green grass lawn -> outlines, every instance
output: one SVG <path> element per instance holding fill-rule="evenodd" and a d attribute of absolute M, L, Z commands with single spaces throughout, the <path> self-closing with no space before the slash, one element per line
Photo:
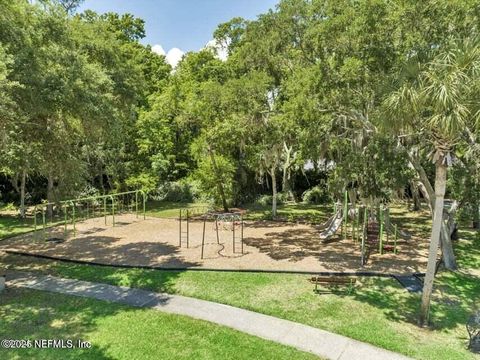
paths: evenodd
<path fill-rule="evenodd" d="M 309 325 L 341 334 L 419 359 L 474 359 L 478 358 L 466 350 L 467 334 L 465 330 L 465 322 L 480 297 L 480 277 L 475 275 L 475 269 L 480 268 L 480 233 L 463 229 L 460 233 L 461 240 L 456 244 L 456 254 L 462 271 L 455 273 L 442 272 L 437 278 L 431 311 L 431 329 L 422 329 L 416 326 L 417 313 L 420 301 L 419 296 L 406 292 L 394 279 L 362 278 L 353 293 L 349 294 L 341 291 L 320 295 L 314 294 L 306 276 L 282 274 L 263 274 L 187 271 L 161 271 L 87 266 L 33 259 L 15 256 L 4 256 L 0 261 L 11 268 L 48 273 L 59 276 L 95 281 L 185 295 L 240 307 Z M 428 236 L 430 216 L 426 211 L 413 214 L 400 206 L 392 208 L 392 218 L 404 228 L 421 236 Z M 308 207 L 296 206 L 293 218 L 303 218 L 311 211 L 318 211 Z M 170 205 L 158 210 L 159 213 L 171 211 L 176 212 L 176 208 Z M 253 215 L 257 211 L 260 218 L 265 210 L 252 210 Z M 323 213 L 328 216 L 326 207 Z"/>
<path fill-rule="evenodd" d="M 8 214 L 0 214 L 0 240 L 4 238 L 9 237 L 30 231 L 32 231 L 34 228 L 33 220 L 29 219 L 22 219 L 17 216 Z"/>
<path fill-rule="evenodd" d="M 278 220 L 293 221 L 299 220 L 313 222 L 324 222 L 330 215 L 334 208 L 330 205 L 321 205 L 297 203 L 288 203 L 278 205 Z M 178 218 L 180 208 L 189 209 L 192 214 L 204 211 L 212 207 L 206 203 L 188 203 L 168 202 L 148 201 L 146 205 L 146 215 L 151 216 L 165 218 Z M 247 212 L 244 219 L 253 220 L 268 220 L 272 219 L 271 214 L 271 206 L 263 206 L 256 204 L 249 204 L 245 206 Z"/>
<path fill-rule="evenodd" d="M 420 329 L 415 325 L 420 296 L 409 294 L 392 279 L 363 278 L 352 294 L 339 291 L 322 295 L 314 294 L 306 276 L 281 274 L 262 274 L 186 271 L 163 271 L 86 266 L 38 260 L 32 263 L 31 259 L 10 256 L 4 263 L 16 263 L 12 267 L 39 271 L 60 276 L 153 290 L 184 295 L 227 304 L 310 325 L 344 335 L 420 359 L 475 359 L 465 348 L 467 339 L 464 324 L 480 293 L 480 282 L 477 277 L 451 273 L 444 273 L 438 277 L 431 312 L 432 329 Z"/>
<path fill-rule="evenodd" d="M 192 213 L 203 212 L 207 210 L 210 206 L 205 203 L 186 203 L 159 201 L 148 201 L 146 204 L 146 212 L 147 216 L 150 216 L 164 218 L 179 218 L 179 209 L 189 209 Z"/>
<path fill-rule="evenodd" d="M 288 203 L 284 204 L 279 204 L 277 211 L 277 219 L 287 221 L 302 221 L 318 223 L 322 223 L 328 219 L 332 215 L 333 209 L 333 205 L 321 205 L 297 203 Z M 248 211 L 245 217 L 246 219 L 255 220 L 268 220 L 272 219 L 271 212 L 271 206 L 263 206 L 256 204 L 251 204 L 246 207 Z"/>
<path fill-rule="evenodd" d="M 66 339 L 89 341 L 93 346 L 89 349 L 28 349 L 12 350 L 0 349 L 0 359 L 148 359 L 273 359 L 316 359 L 316 357 L 289 347 L 248 335 L 228 328 L 182 316 L 162 313 L 151 309 L 138 309 L 112 303 L 33 290 L 10 288 L 0 295 L 0 339 Z"/>

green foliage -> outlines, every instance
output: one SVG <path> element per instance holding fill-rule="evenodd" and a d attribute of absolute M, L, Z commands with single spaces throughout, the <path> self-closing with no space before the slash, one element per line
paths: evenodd
<path fill-rule="evenodd" d="M 411 171 L 408 166 L 406 154 L 404 149 L 397 146 L 394 140 L 383 137 L 377 137 L 372 139 L 362 148 L 358 149 L 348 141 L 339 141 L 335 143 L 335 150 L 338 154 L 338 159 L 328 179 L 328 185 L 330 192 L 336 195 L 337 199 L 341 199 L 345 189 L 356 189 L 361 199 L 390 201 L 395 190 L 403 187 L 412 176 Z"/>
<path fill-rule="evenodd" d="M 231 160 L 222 155 L 215 155 L 216 166 L 213 165 L 211 159 L 207 158 L 199 160 L 198 167 L 192 175 L 192 177 L 199 182 L 199 189 L 203 198 L 212 199 L 215 204 L 221 204 L 222 200 L 220 192 L 218 189 L 219 184 L 222 184 L 226 199 L 228 203 L 232 202 L 233 195 L 235 167 Z"/>
<path fill-rule="evenodd" d="M 257 204 L 261 206 L 271 206 L 273 202 L 272 195 L 268 195 L 264 194 L 266 195 L 261 195 L 255 202 L 255 204 Z M 285 203 L 288 202 L 289 195 L 286 193 L 281 193 L 281 192 L 277 194 L 277 204 L 280 205 Z"/>
<path fill-rule="evenodd" d="M 188 203 L 193 201 L 198 200 L 199 194 L 196 194 L 194 189 L 189 181 L 185 179 L 181 179 L 183 180 L 172 182 L 168 182 L 159 186 L 156 190 L 154 195 L 156 200 L 174 202 L 181 202 Z"/>
<path fill-rule="evenodd" d="M 302 195 L 302 199 L 304 203 L 311 204 L 319 204 L 326 203 L 329 199 L 329 195 L 326 190 L 326 186 L 315 186 L 305 191 Z"/>

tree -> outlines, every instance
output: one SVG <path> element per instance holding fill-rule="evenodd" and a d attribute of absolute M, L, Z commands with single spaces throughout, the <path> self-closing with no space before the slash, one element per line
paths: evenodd
<path fill-rule="evenodd" d="M 414 67 L 419 71 L 390 95 L 386 105 L 396 113 L 397 127 L 410 129 L 421 133 L 429 139 L 433 145 L 431 156 L 432 160 L 435 165 L 435 186 L 434 195 L 432 199 L 434 212 L 427 270 L 424 285 L 420 315 L 420 324 L 424 325 L 427 319 L 434 278 L 438 248 L 441 240 L 447 174 L 447 170 L 453 161 L 452 157 L 459 141 L 464 137 L 465 129 L 471 129 L 475 127 L 476 117 L 475 110 L 471 107 L 473 92 L 477 85 L 476 78 L 479 70 L 480 50 L 476 42 L 467 40 L 463 43 L 455 43 L 449 48 L 443 49 L 424 66 L 420 64 Z M 449 235 L 442 237 L 442 241 L 450 241 Z M 443 246 L 444 251 L 452 247 Z"/>

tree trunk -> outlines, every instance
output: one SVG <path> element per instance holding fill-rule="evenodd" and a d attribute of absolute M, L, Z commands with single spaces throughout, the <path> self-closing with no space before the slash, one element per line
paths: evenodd
<path fill-rule="evenodd" d="M 412 196 L 413 202 L 413 206 L 412 210 L 415 211 L 419 211 L 421 208 L 420 193 L 417 185 L 412 180 L 411 185 Z"/>
<path fill-rule="evenodd" d="M 413 167 L 416 171 L 419 177 L 418 183 L 417 184 L 418 188 L 422 193 L 427 202 L 432 214 L 432 219 L 434 218 L 435 210 L 435 191 L 432 186 L 424 169 L 416 157 L 410 154 L 409 160 Z M 442 248 L 442 255 L 444 264 L 446 269 L 451 270 L 456 270 L 456 262 L 454 253 L 453 249 L 453 245 L 449 236 L 445 242 L 443 239 L 444 235 L 440 235 L 442 236 L 441 244 Z M 441 221 L 442 234 L 445 234 L 449 230 L 444 227 L 446 227 L 445 223 Z M 442 206 L 442 215 L 443 213 L 443 204 Z"/>
<path fill-rule="evenodd" d="M 25 168 L 22 172 L 21 178 L 20 191 L 20 216 L 21 218 L 25 218 L 25 197 L 26 177 L 26 172 Z"/>
<path fill-rule="evenodd" d="M 286 144 L 285 142 L 284 145 L 285 160 L 283 168 L 282 189 L 282 192 L 287 194 L 290 201 L 291 200 L 295 200 L 294 197 L 291 184 L 291 168 L 292 162 L 295 157 L 295 155 L 292 160 L 292 147 L 289 148 Z"/>
<path fill-rule="evenodd" d="M 50 172 L 48 176 L 47 195 L 47 200 L 49 204 L 47 207 L 47 214 L 49 218 L 53 218 L 53 213 L 54 193 L 53 194 L 54 187 L 54 181 L 53 177 L 51 173 Z"/>
<path fill-rule="evenodd" d="M 217 165 L 213 151 L 209 147 L 209 154 L 212 162 L 212 166 L 214 170 L 217 180 L 216 182 L 218 191 L 220 195 L 222 203 L 223 209 L 226 213 L 227 212 L 229 211 L 224 189 L 222 180 L 221 179 Z"/>
<path fill-rule="evenodd" d="M 442 162 L 443 159 L 439 159 L 436 164 L 435 193 L 435 208 L 431 236 L 427 268 L 423 290 L 419 322 L 420 326 L 426 325 L 428 319 L 428 315 L 433 287 L 436 265 L 438 251 L 440 243 L 440 237 L 443 219 L 444 198 L 446 186 L 447 167 Z"/>
<path fill-rule="evenodd" d="M 441 239 L 442 252 L 444 265 L 446 269 L 452 270 L 456 270 L 457 266 L 451 237 L 454 229 L 454 219 L 458 206 L 458 202 L 455 200 L 448 212 L 444 213 L 444 218 L 442 222 Z"/>
<path fill-rule="evenodd" d="M 100 187 L 102 190 L 102 194 L 105 194 L 105 189 L 104 180 L 103 167 L 104 166 L 100 165 L 99 170 L 99 179 Z"/>
<path fill-rule="evenodd" d="M 472 228 L 477 230 L 480 229 L 480 206 L 477 201 L 473 206 L 473 213 Z"/>
<path fill-rule="evenodd" d="M 276 166 L 273 166 L 271 170 L 272 188 L 272 216 L 274 219 L 277 215 L 277 202 L 276 175 L 275 170 L 276 172 Z"/>

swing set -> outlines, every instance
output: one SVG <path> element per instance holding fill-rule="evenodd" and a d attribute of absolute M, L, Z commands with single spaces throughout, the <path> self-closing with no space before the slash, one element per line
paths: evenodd
<path fill-rule="evenodd" d="M 203 208 L 185 208 L 179 210 L 179 247 L 182 247 L 182 243 L 186 243 L 186 247 L 189 248 L 190 232 L 190 220 L 196 215 L 200 215 L 203 222 L 201 249 L 201 259 L 204 259 L 206 227 L 207 220 L 213 220 L 214 224 L 214 229 L 216 236 L 217 244 L 220 244 L 220 237 L 219 230 L 227 230 L 232 232 L 232 245 L 234 254 L 238 253 L 237 250 L 237 243 L 240 242 L 240 253 L 244 255 L 244 249 L 243 234 L 244 226 L 243 215 L 239 212 L 213 212 Z"/>

